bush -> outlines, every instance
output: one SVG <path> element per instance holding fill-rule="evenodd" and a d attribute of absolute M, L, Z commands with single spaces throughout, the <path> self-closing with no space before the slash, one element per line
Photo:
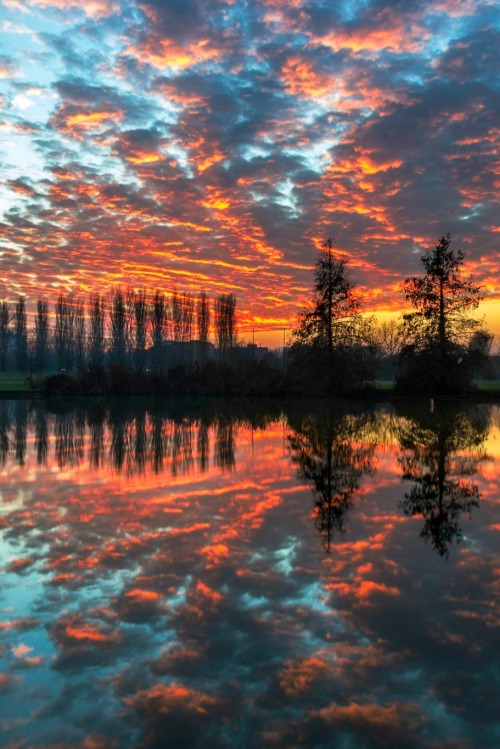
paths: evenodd
<path fill-rule="evenodd" d="M 402 351 L 400 359 L 400 372 L 396 378 L 395 393 L 413 396 L 461 396 L 469 394 L 473 389 L 472 381 L 471 360 L 466 349 L 457 345 L 449 345 L 444 360 L 438 346 L 434 345 L 417 351 L 411 346 L 406 346 Z"/>

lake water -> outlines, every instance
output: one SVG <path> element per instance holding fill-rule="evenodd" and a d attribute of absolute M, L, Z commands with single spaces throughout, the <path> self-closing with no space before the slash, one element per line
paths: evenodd
<path fill-rule="evenodd" d="M 494 404 L 440 407 L 330 404 L 265 407 L 242 403 L 139 402 L 133 400 L 89 402 L 73 407 L 60 403 L 47 410 L 42 403 L 0 401 L 0 513 L 2 582 L 0 588 L 0 745 L 7 748 L 46 747 L 88 749 L 253 747 L 496 749 L 500 746 L 499 704 L 500 498 L 498 484 L 500 449 L 500 408 Z"/>

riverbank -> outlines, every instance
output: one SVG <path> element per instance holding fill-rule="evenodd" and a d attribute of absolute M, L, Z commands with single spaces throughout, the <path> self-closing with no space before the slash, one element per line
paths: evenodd
<path fill-rule="evenodd" d="M 230 393 L 218 392 L 216 387 L 213 392 L 201 392 L 197 390 L 190 392 L 184 387 L 180 387 L 178 391 L 176 387 L 163 382 L 158 382 L 154 393 L 137 392 L 134 388 L 128 392 L 122 388 L 99 393 L 78 387 L 76 379 L 67 375 L 49 375 L 51 386 L 47 389 L 47 378 L 35 378 L 16 373 L 0 373 L 0 399 L 19 399 L 40 398 L 53 395 L 74 395 L 78 396 L 95 395 L 109 395 L 134 396 L 146 394 L 163 395 L 228 395 L 245 397 L 249 395 L 267 397 L 273 397 L 277 395 L 285 397 L 289 394 L 279 388 L 279 384 L 275 380 L 270 393 L 265 390 L 270 381 L 258 383 L 253 392 L 248 392 L 247 387 L 241 392 L 235 392 L 233 381 Z M 366 397 L 382 395 L 389 400 L 401 397 L 395 393 L 395 382 L 391 380 L 374 380 L 367 382 L 361 389 L 345 394 L 349 397 Z M 475 399 L 500 400 L 500 380 L 474 380 L 474 390 L 465 399 Z M 297 397 L 294 392 L 292 396 Z"/>

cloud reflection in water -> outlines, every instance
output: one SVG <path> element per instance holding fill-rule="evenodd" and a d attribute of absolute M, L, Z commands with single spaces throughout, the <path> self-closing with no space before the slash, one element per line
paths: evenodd
<path fill-rule="evenodd" d="M 1 520 L 4 581 L 0 594 L 0 728 L 8 746 L 115 747 L 280 746 L 329 747 L 496 747 L 500 737 L 495 709 L 500 683 L 496 662 L 498 635 L 498 497 L 490 491 L 499 421 L 499 408 L 477 406 L 432 414 L 345 405 L 314 411 L 305 406 L 262 412 L 212 405 L 188 408 L 181 405 L 91 403 L 50 414 L 39 404 L 0 402 Z"/>

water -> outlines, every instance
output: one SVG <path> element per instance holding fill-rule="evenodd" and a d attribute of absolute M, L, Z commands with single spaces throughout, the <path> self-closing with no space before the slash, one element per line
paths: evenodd
<path fill-rule="evenodd" d="M 500 589 L 498 459 L 500 455 L 500 407 L 475 405 L 448 408 L 336 405 L 257 408 L 248 404 L 141 403 L 131 400 L 45 407 L 40 403 L 0 401 L 0 469 L 2 582 L 0 589 L 0 744 L 5 747 L 77 747 L 81 749 L 148 747 L 332 747 L 346 749 L 378 747 L 431 747 L 435 749 L 495 749 L 500 746 L 498 645 Z"/>

